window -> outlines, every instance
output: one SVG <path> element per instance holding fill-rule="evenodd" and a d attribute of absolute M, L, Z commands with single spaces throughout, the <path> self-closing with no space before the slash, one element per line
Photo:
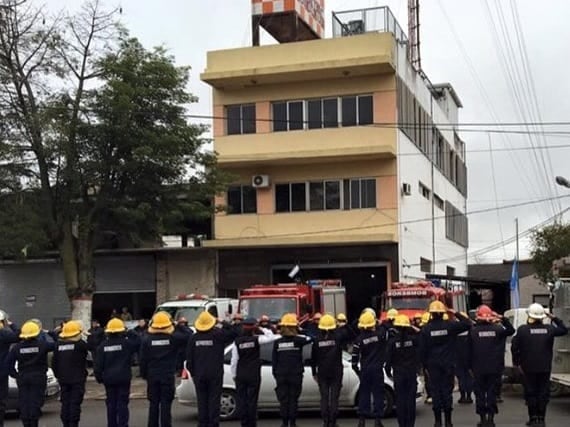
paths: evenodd
<path fill-rule="evenodd" d="M 289 101 L 287 102 L 279 102 L 273 104 L 273 127 L 274 131 L 278 131 L 297 130 L 304 129 L 305 115 L 304 117 L 305 101 Z"/>
<path fill-rule="evenodd" d="M 355 126 L 357 123 L 357 100 L 355 96 L 351 96 L 349 97 L 343 97 L 341 105 L 342 105 L 342 126 L 346 127 L 347 126 Z"/>
<path fill-rule="evenodd" d="M 306 211 L 306 183 L 292 183 L 290 184 L 280 184 L 276 185 L 276 212 L 291 212 Z"/>
<path fill-rule="evenodd" d="M 376 179 L 354 179 L 350 181 L 350 208 L 354 209 L 376 208 Z"/>
<path fill-rule="evenodd" d="M 420 269 L 422 272 L 431 273 L 432 265 L 432 261 L 428 259 L 421 257 L 420 258 Z"/>
<path fill-rule="evenodd" d="M 358 125 L 366 125 L 373 124 L 373 97 L 370 95 L 366 96 L 358 96 Z"/>
<path fill-rule="evenodd" d="M 257 213 L 257 208 L 256 189 L 250 186 L 245 185 L 241 186 L 230 186 L 227 193 L 227 203 L 228 207 L 227 212 L 229 214 L 238 214 Z"/>
<path fill-rule="evenodd" d="M 296 101 L 294 102 L 288 102 L 288 120 L 289 130 L 299 130 L 304 128 L 304 101 Z"/>
<path fill-rule="evenodd" d="M 279 103 L 273 103 L 273 129 L 275 132 L 280 131 L 284 131 L 288 130 L 287 102 L 283 102 Z"/>
<path fill-rule="evenodd" d="M 434 193 L 433 196 L 434 203 L 437 208 L 441 210 L 444 210 L 444 201 L 438 195 Z"/>
<path fill-rule="evenodd" d="M 342 97 L 341 101 L 342 113 L 342 126 L 368 125 L 373 123 L 373 100 L 371 95 L 363 95 L 361 96 L 350 96 Z"/>
<path fill-rule="evenodd" d="M 317 211 L 324 210 L 324 182 L 313 182 L 309 183 L 309 209 L 312 211 Z"/>
<path fill-rule="evenodd" d="M 446 266 L 446 272 L 447 276 L 455 276 L 456 272 L 456 269 L 454 267 L 450 266 Z"/>
<path fill-rule="evenodd" d="M 308 102 L 308 128 L 313 129 L 322 128 L 323 124 L 322 100 L 312 100 Z"/>
<path fill-rule="evenodd" d="M 323 123 L 325 128 L 333 128 L 338 127 L 339 123 L 338 114 L 338 98 L 331 98 L 329 99 L 323 99 Z"/>
<path fill-rule="evenodd" d="M 341 205 L 340 182 L 338 181 L 325 181 L 325 208 L 328 210 L 340 209 Z"/>
<path fill-rule="evenodd" d="M 421 195 L 425 198 L 429 200 L 430 200 L 430 196 L 431 192 L 427 186 L 426 186 L 421 182 L 419 182 L 419 190 Z"/>
<path fill-rule="evenodd" d="M 256 111 L 254 103 L 247 105 L 234 105 L 226 107 L 227 131 L 227 135 L 244 134 L 251 134 L 256 132 Z"/>
<path fill-rule="evenodd" d="M 448 201 L 445 201 L 446 238 L 464 247 L 468 247 L 468 221 L 467 216 Z"/>

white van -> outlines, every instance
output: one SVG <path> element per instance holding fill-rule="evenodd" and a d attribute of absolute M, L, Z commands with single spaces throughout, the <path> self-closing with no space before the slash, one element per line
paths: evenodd
<path fill-rule="evenodd" d="M 230 321 L 233 313 L 237 312 L 238 304 L 238 299 L 222 298 L 211 298 L 205 295 L 194 294 L 180 295 L 177 299 L 165 302 L 161 304 L 157 307 L 156 312 L 161 311 L 167 311 L 176 322 L 181 316 L 186 318 L 190 326 L 193 326 L 195 320 L 202 311 L 207 311 L 215 317 Z"/>

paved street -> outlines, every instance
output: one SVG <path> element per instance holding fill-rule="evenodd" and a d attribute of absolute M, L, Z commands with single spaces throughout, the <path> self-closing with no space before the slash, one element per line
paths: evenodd
<path fill-rule="evenodd" d="M 526 411 L 519 393 L 510 392 L 505 394 L 505 401 L 500 407 L 501 413 L 497 420 L 497 425 L 503 427 L 523 427 L 526 420 Z M 99 400 L 87 400 L 83 406 L 83 418 L 80 427 L 101 427 L 105 425 L 105 409 L 104 402 Z M 570 413 L 570 397 L 556 398 L 550 403 L 548 417 L 548 426 L 553 427 L 567 426 Z M 454 427 L 473 426 L 477 425 L 473 405 L 456 405 Z M 131 401 L 131 427 L 146 427 L 146 421 L 147 401 L 140 399 Z M 175 404 L 173 414 L 173 426 L 180 426 L 196 425 L 196 415 L 188 408 Z M 57 403 L 51 403 L 44 408 L 44 416 L 40 422 L 40 427 L 57 427 L 61 425 L 58 416 L 59 407 Z M 431 407 L 421 404 L 418 409 L 418 419 L 416 425 L 420 427 L 428 427 L 432 425 Z M 309 426 L 319 427 L 321 423 L 317 413 L 305 413 L 298 423 L 300 427 Z M 263 414 L 259 426 L 277 427 L 281 424 L 276 414 Z M 339 423 L 340 427 L 356 426 L 356 420 L 353 413 L 345 413 Z M 11 417 L 6 423 L 7 427 L 21 426 L 20 420 Z M 386 427 L 397 427 L 396 419 L 389 419 L 384 422 Z M 240 423 L 232 422 L 222 424 L 228 427 L 237 427 Z M 374 425 L 370 421 L 369 426 Z"/>

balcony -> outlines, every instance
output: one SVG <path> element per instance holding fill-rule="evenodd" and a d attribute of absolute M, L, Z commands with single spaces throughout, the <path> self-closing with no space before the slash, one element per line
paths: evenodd
<path fill-rule="evenodd" d="M 259 164 L 268 165 L 321 163 L 367 159 L 395 158 L 397 153 L 396 140 L 396 129 L 387 127 L 361 126 L 354 127 L 277 132 L 262 134 L 236 135 L 217 137 L 215 143 L 215 149 L 218 154 L 218 161 L 221 166 L 228 167 L 239 167 Z"/>

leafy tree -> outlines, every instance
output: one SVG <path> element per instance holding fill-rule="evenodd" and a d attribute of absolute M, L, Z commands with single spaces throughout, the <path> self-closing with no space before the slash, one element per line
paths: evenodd
<path fill-rule="evenodd" d="M 570 256 L 570 224 L 555 223 L 534 232 L 531 238 L 532 249 L 531 254 L 536 271 L 538 277 L 545 283 L 553 279 L 551 271 L 553 261 L 566 256 Z"/>
<path fill-rule="evenodd" d="M 0 20 L 3 30 L 0 34 L 0 116 L 4 117 L 3 136 L 0 140 L 0 160 L 4 156 L 4 164 L 19 165 L 20 170 L 11 170 L 12 183 L 25 183 L 26 189 L 38 195 L 42 226 L 49 240 L 59 251 L 73 317 L 89 322 L 92 296 L 96 288 L 93 257 L 100 234 L 111 230 L 122 234 L 135 246 L 150 241 L 156 242 L 166 226 L 184 229 L 187 219 L 212 215 L 210 201 L 215 193 L 223 189 L 224 179 L 217 169 L 215 156 L 205 150 L 204 126 L 190 124 L 185 115 L 186 107 L 197 99 L 187 91 L 189 67 L 176 67 L 173 58 L 162 48 L 146 49 L 116 23 L 116 11 L 102 11 L 98 0 L 87 1 L 78 15 L 51 19 L 24 0 L 0 0 Z M 21 216 L 22 227 L 29 219 Z"/>

